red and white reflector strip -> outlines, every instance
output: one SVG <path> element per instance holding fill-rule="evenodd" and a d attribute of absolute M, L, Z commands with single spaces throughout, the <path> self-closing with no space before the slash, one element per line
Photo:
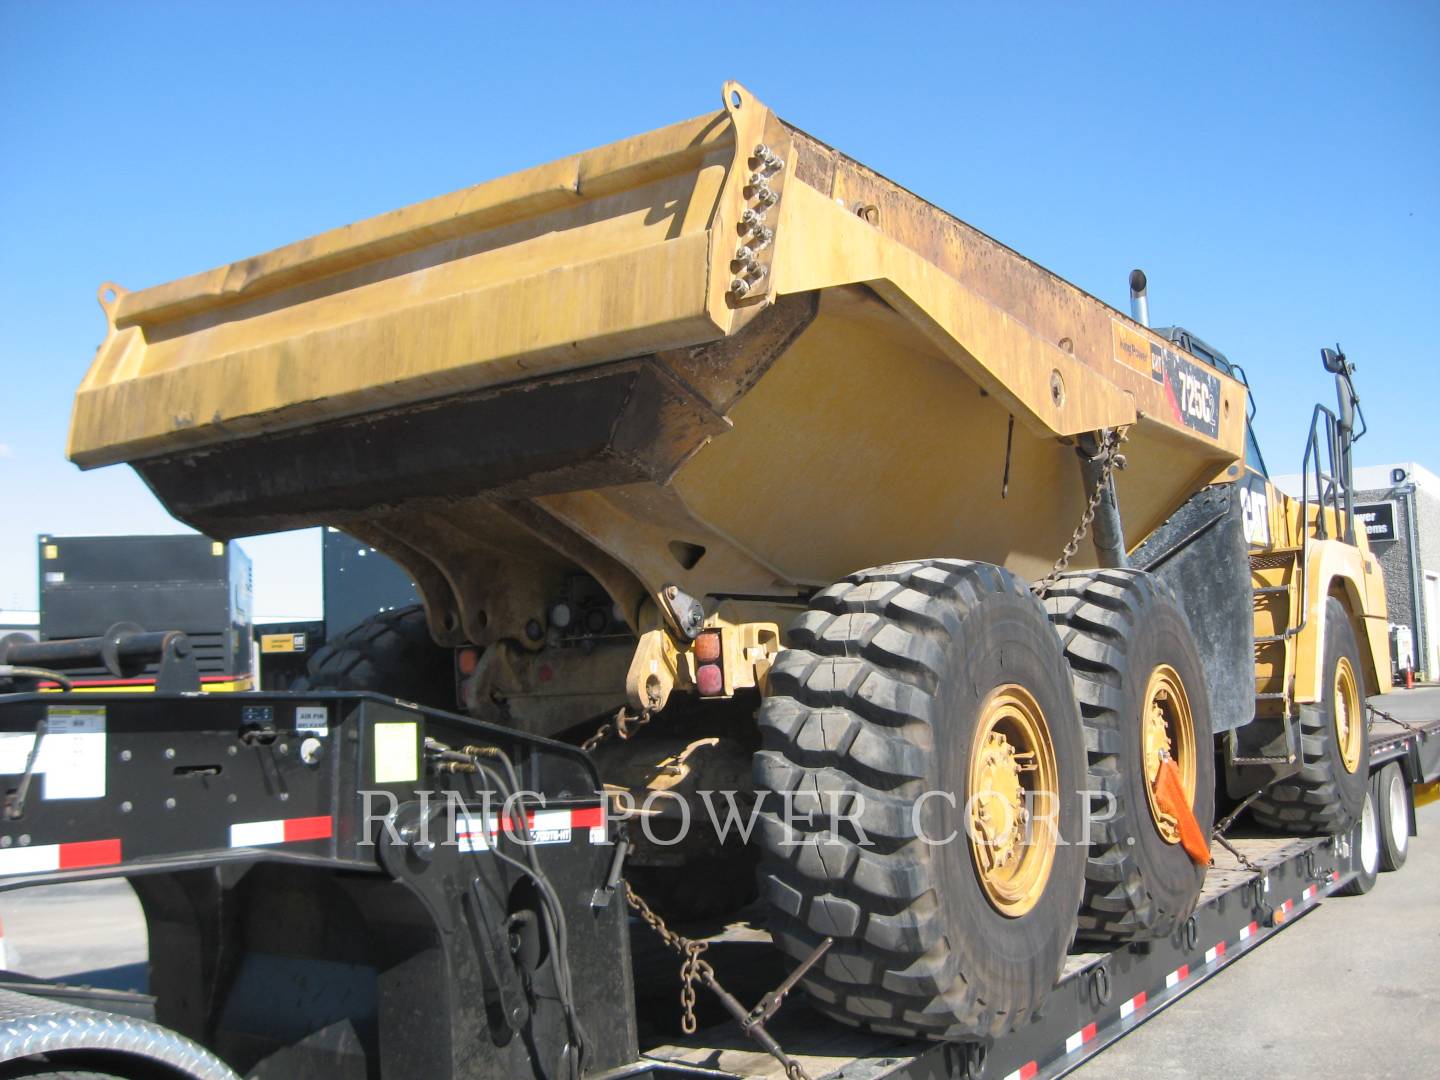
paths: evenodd
<path fill-rule="evenodd" d="M 1038 1064 L 1034 1061 L 1030 1061 L 1017 1070 L 1013 1071 L 1004 1078 L 1004 1080 L 1031 1080 L 1038 1073 Z"/>
<path fill-rule="evenodd" d="M 1332 871 L 1330 877 L 1331 883 L 1339 881 L 1340 875 L 1338 871 Z"/>
<path fill-rule="evenodd" d="M 1215 962 L 1225 954 L 1226 946 L 1224 941 L 1220 941 L 1214 946 L 1206 951 L 1205 956 L 1205 962 L 1207 965 Z"/>
<path fill-rule="evenodd" d="M 1190 969 L 1188 965 L 1183 965 L 1170 973 L 1166 977 L 1166 989 L 1172 988 L 1189 977 Z"/>
<path fill-rule="evenodd" d="M 246 848 L 331 838 L 333 834 L 333 819 L 329 816 L 306 817 L 232 824 L 229 831 L 229 847 L 234 848 Z"/>
<path fill-rule="evenodd" d="M 120 838 L 45 845 L 22 846 L 0 849 L 0 875 L 54 872 L 104 866 L 117 865 L 122 861 L 122 847 Z"/>
<path fill-rule="evenodd" d="M 598 806 L 586 808 L 526 811 L 526 828 L 531 842 L 537 844 L 569 843 L 577 830 L 587 830 L 590 844 L 604 844 L 608 840 L 603 807 Z M 456 838 L 462 850 L 472 852 L 488 850 L 499 833 L 501 824 L 499 815 L 491 814 L 485 828 L 481 829 L 479 818 L 461 815 L 456 822 Z M 508 834 L 518 834 L 517 822 L 512 818 L 505 818 L 504 831 Z"/>
<path fill-rule="evenodd" d="M 1310 885 L 1302 892 L 1302 901 L 1308 902 L 1316 896 L 1318 889 L 1316 885 Z"/>
<path fill-rule="evenodd" d="M 1259 926 L 1257 922 L 1252 922 L 1241 928 L 1239 932 L 1239 939 L 1242 943 L 1258 932 Z"/>
<path fill-rule="evenodd" d="M 1126 1019 L 1145 1006 L 1147 999 L 1147 994 L 1142 991 L 1121 1005 L 1119 1015 L 1122 1020 Z"/>
<path fill-rule="evenodd" d="M 1094 1038 L 1097 1032 L 1097 1023 L 1091 1023 L 1071 1035 L 1066 1039 L 1065 1048 L 1065 1053 L 1071 1053 L 1079 1049 Z"/>

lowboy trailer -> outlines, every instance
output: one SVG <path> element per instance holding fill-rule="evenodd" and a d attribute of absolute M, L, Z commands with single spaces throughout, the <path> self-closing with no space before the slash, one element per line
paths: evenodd
<path fill-rule="evenodd" d="M 620 873 L 630 824 L 608 813 L 591 761 L 576 748 L 372 694 L 335 692 L 320 694 L 16 694 L 0 696 L 0 745 L 13 757 L 32 746 L 42 723 L 55 743 L 18 806 L 13 787 L 0 828 L 0 891 L 122 875 L 136 890 L 149 932 L 149 991 L 129 994 L 0 975 L 0 1075 L 225 1078 L 236 1077 L 786 1077 L 786 1067 L 701 989 L 694 1034 L 680 1032 L 675 956 L 639 919 L 627 920 Z M 1371 792 L 1360 821 L 1344 836 L 1322 839 L 1249 835 L 1217 850 L 1199 905 L 1174 934 L 1139 947 L 1072 951 L 1044 1009 L 1025 1026 L 997 1040 L 939 1043 L 852 1030 L 814 1012 L 801 995 L 782 1004 L 765 1029 L 801 1074 L 816 1078 L 945 1077 L 1002 1080 L 1063 1076 L 1339 890 L 1363 891 L 1413 833 L 1415 795 L 1440 781 L 1440 720 L 1401 725 L 1381 719 L 1372 728 Z M 770 943 L 763 910 L 748 909 L 737 922 L 699 939 L 727 994 L 759 1004 L 787 975 Z M 502 797 L 518 792 L 524 814 L 507 821 Z"/>

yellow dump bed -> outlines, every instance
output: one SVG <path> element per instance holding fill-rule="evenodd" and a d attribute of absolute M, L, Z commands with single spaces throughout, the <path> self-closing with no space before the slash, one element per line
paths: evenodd
<path fill-rule="evenodd" d="M 1245 389 L 1092 297 L 776 117 L 739 84 L 725 85 L 723 110 L 358 223 L 243 261 L 140 292 L 101 287 L 110 330 L 76 399 L 68 454 L 83 467 L 130 461 L 177 516 L 216 537 L 321 523 L 343 525 L 400 559 L 424 590 L 437 638 L 480 641 L 518 633 L 555 578 L 578 567 L 597 577 L 627 610 L 668 583 L 698 595 L 792 595 L 861 567 L 900 557 L 954 555 L 987 559 L 1037 577 L 1053 560 L 1084 507 L 1072 437 L 1133 424 L 1119 497 L 1132 546 L 1199 487 L 1231 476 L 1243 447 Z"/>

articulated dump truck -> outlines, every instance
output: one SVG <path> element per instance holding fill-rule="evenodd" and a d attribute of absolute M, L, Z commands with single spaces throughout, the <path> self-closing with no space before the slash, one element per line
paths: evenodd
<path fill-rule="evenodd" d="M 101 288 L 108 333 L 75 401 L 68 455 L 83 468 L 129 462 L 174 516 L 217 539 L 318 525 L 342 528 L 404 566 L 424 598 L 423 612 L 388 614 L 317 656 L 307 689 L 366 689 L 419 700 L 533 737 L 584 745 L 615 808 L 631 815 L 626 878 L 671 921 L 761 904 L 774 945 L 805 968 L 801 985 L 821 1013 L 878 1032 L 948 1039 L 997 1038 L 1035 1015 L 1077 939 L 1113 945 L 1174 936 L 1196 909 L 1215 820 L 1234 810 L 1288 835 L 1342 835 L 1355 826 L 1369 774 L 1364 698 L 1389 686 L 1382 573 L 1354 525 L 1348 479 L 1356 400 L 1343 354 L 1324 352 L 1342 390 L 1338 409 L 1315 408 L 1299 500 L 1271 485 L 1251 435 L 1244 373 L 1184 330 L 1151 330 L 779 118 L 742 86 L 729 83 L 720 110 L 150 289 Z M 709 793 L 732 792 L 755 825 L 746 842 L 705 814 Z M 446 676 L 416 689 L 419 654 L 454 655 Z M 391 667 L 359 654 L 382 638 Z M 394 644 L 406 619 L 428 632 Z"/>

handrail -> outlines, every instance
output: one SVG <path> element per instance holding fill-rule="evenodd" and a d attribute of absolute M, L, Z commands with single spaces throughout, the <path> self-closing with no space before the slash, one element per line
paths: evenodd
<path fill-rule="evenodd" d="M 1312 500 L 1310 485 L 1313 476 L 1315 486 L 1314 501 L 1316 508 L 1315 539 L 1324 540 L 1330 535 L 1324 514 L 1327 508 L 1334 510 L 1337 530 L 1348 542 L 1354 542 L 1354 505 L 1349 466 L 1337 415 L 1320 403 L 1314 409 L 1302 465 L 1302 495 L 1300 513 L 1301 544 L 1300 577 L 1300 619 L 1293 628 L 1288 628 L 1281 636 L 1283 640 L 1294 637 L 1303 630 L 1308 619 L 1308 563 L 1310 534 L 1309 511 Z M 1321 471 L 1320 430 L 1323 416 L 1328 472 Z"/>

